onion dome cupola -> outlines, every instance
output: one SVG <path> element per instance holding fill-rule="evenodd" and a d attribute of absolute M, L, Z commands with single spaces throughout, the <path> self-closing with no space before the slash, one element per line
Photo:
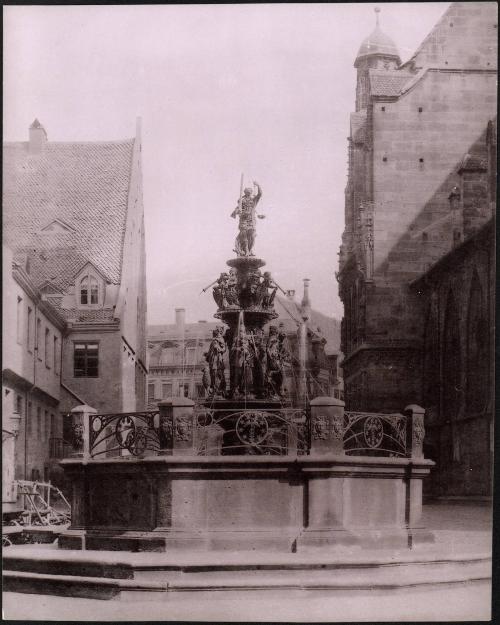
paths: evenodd
<path fill-rule="evenodd" d="M 373 69 L 388 70 L 388 71 L 397 69 L 401 62 L 398 50 L 393 40 L 381 30 L 379 21 L 380 7 L 375 7 L 376 21 L 376 25 L 373 31 L 362 43 L 357 54 L 354 64 L 358 71 L 356 98 L 356 111 L 366 108 L 368 99 L 368 70 Z"/>

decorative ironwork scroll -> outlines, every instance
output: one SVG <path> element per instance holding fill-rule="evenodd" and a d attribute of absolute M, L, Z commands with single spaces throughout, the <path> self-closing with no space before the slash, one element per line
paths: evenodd
<path fill-rule="evenodd" d="M 90 443 L 89 447 L 91 456 L 95 457 L 103 455 L 116 455 L 125 450 L 134 456 L 141 456 L 148 450 L 157 452 L 160 448 L 159 431 L 155 426 L 155 417 L 159 414 L 158 411 L 143 412 L 90 415 Z"/>
<path fill-rule="evenodd" d="M 345 411 L 344 416 L 344 450 L 349 455 L 362 455 L 402 457 L 407 456 L 407 444 L 406 440 L 407 420 L 405 416 L 401 414 L 367 413 Z"/>
<path fill-rule="evenodd" d="M 203 409 L 197 413 L 195 420 L 195 454 L 200 455 L 303 455 L 309 453 L 309 421 L 304 410 L 293 409 L 261 410 L 253 410 L 249 409 L 240 411 Z"/>

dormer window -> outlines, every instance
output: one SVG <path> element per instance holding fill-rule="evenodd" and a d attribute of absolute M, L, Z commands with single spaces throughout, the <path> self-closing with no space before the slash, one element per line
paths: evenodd
<path fill-rule="evenodd" d="M 99 302 L 99 296 L 98 281 L 94 276 L 90 275 L 86 275 L 81 279 L 80 284 L 80 304 L 85 305 L 97 305 Z"/>
<path fill-rule="evenodd" d="M 104 297 L 104 280 L 100 273 L 94 268 L 92 264 L 88 263 L 77 276 L 75 280 L 75 295 L 78 308 L 98 307 L 103 305 Z"/>

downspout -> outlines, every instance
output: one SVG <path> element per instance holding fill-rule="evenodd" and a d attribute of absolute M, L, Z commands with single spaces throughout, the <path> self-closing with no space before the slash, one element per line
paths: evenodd
<path fill-rule="evenodd" d="M 27 469 L 28 447 L 28 434 L 27 436 L 28 426 L 27 418 L 28 416 L 28 404 L 32 392 L 36 386 L 36 364 L 38 356 L 38 335 L 37 331 L 38 327 L 37 318 L 37 305 L 35 300 L 34 305 L 34 314 L 33 318 L 34 324 L 34 330 L 33 335 L 34 339 L 33 352 L 33 382 L 31 387 L 26 391 L 25 406 L 25 414 L 24 441 L 24 479 L 27 480 Z"/>

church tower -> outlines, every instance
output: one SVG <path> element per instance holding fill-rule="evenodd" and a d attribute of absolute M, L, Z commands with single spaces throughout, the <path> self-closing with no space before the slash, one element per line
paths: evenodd
<path fill-rule="evenodd" d="M 373 31 L 362 43 L 357 54 L 354 66 L 357 70 L 356 103 L 356 112 L 367 108 L 369 93 L 369 69 L 396 70 L 401 63 L 401 60 L 396 46 L 392 39 L 380 30 L 379 20 L 380 8 L 376 6 L 375 10 L 376 18 L 376 25 Z"/>

